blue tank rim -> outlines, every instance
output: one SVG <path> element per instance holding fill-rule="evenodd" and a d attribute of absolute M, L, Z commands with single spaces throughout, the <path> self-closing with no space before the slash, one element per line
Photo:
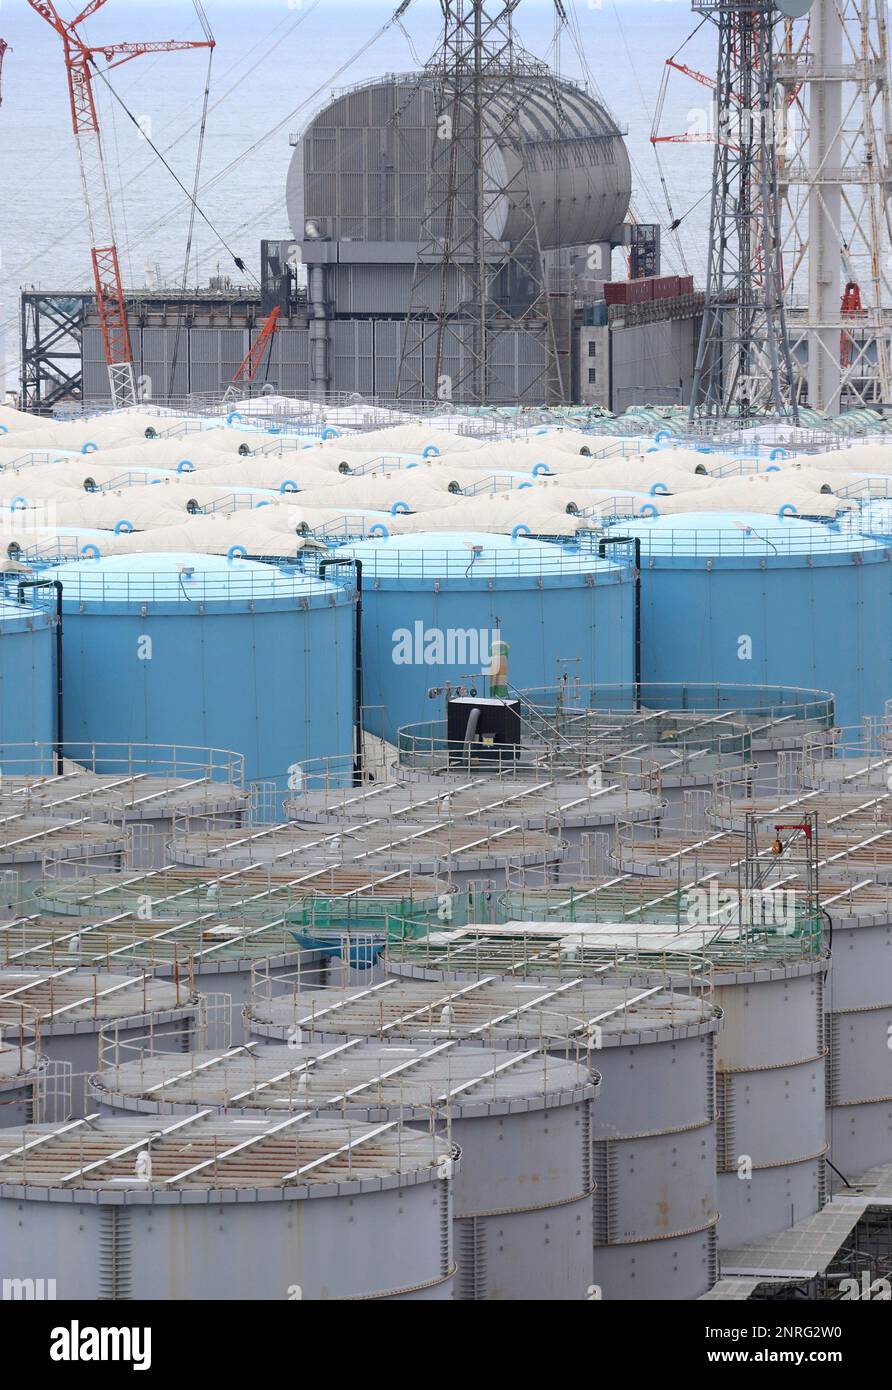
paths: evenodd
<path fill-rule="evenodd" d="M 40 597 L 41 591 L 28 598 L 25 604 L 19 605 L 15 600 L 15 579 L 19 576 L 12 576 L 11 582 L 0 590 L 0 636 L 47 630 L 54 626 L 55 618 L 55 595 L 51 590 L 49 598 Z M 21 578 L 28 578 L 22 574 Z"/>
<path fill-rule="evenodd" d="M 713 569 L 758 570 L 786 568 L 840 567 L 846 564 L 884 563 L 892 559 L 892 551 L 880 540 L 858 531 L 842 529 L 834 523 L 816 522 L 795 516 L 783 517 L 757 513 L 705 513 L 668 513 L 645 523 L 639 519 L 611 524 L 610 529 L 641 540 L 642 569 Z"/>
<path fill-rule="evenodd" d="M 499 533 L 427 532 L 398 535 L 343 544 L 333 551 L 339 557 L 351 557 L 362 561 L 364 586 L 390 592 L 463 591 L 467 592 L 586 588 L 633 581 L 631 559 L 624 563 L 602 558 L 572 542 L 560 543 Z M 428 537 L 438 544 L 426 546 Z"/>
<path fill-rule="evenodd" d="M 153 613 L 205 616 L 252 613 L 295 613 L 355 605 L 356 595 L 347 582 L 337 583 L 300 570 L 296 564 L 277 565 L 260 561 L 184 552 L 176 553 L 122 555 L 59 564 L 51 574 L 62 584 L 62 608 L 67 615 L 146 616 Z"/>

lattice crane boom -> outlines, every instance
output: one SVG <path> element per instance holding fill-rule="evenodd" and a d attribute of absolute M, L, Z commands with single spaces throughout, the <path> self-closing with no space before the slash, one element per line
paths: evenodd
<path fill-rule="evenodd" d="M 224 397 L 224 403 L 237 396 L 239 387 L 250 388 L 256 378 L 267 351 L 272 349 L 272 342 L 277 331 L 282 311 L 280 306 L 276 306 L 269 315 L 248 353 L 236 372 Z"/>
<path fill-rule="evenodd" d="M 112 400 L 117 407 L 136 405 L 138 398 L 116 238 L 111 194 L 103 153 L 99 117 L 92 85 L 97 57 L 105 60 L 110 69 L 149 53 L 181 51 L 214 47 L 214 39 L 206 28 L 204 40 L 185 41 L 180 40 L 91 45 L 78 32 L 80 26 L 104 7 L 108 0 L 91 0 L 73 20 L 63 18 L 53 0 L 27 0 L 31 8 L 53 28 L 62 40 L 68 80 L 73 132 L 77 146 L 89 229 L 95 290 Z"/>

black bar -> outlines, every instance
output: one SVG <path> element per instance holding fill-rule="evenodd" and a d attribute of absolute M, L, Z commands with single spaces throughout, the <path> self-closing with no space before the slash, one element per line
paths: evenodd
<path fill-rule="evenodd" d="M 355 568 L 357 598 L 355 622 L 354 737 L 354 785 L 361 785 L 363 768 L 362 755 L 362 716 L 363 694 L 362 651 L 362 561 L 350 557 L 342 558 L 326 558 L 319 563 L 320 580 L 324 577 L 326 571 L 331 565 L 338 566 L 349 565 Z"/>
<path fill-rule="evenodd" d="M 64 690 L 63 667 L 63 584 L 58 580 L 23 580 L 18 582 L 18 600 L 21 605 L 24 601 L 24 593 L 26 589 L 54 588 L 56 592 L 56 656 L 57 678 L 56 713 L 56 775 L 61 776 L 63 772 L 64 750 Z"/>
<path fill-rule="evenodd" d="M 640 711 L 641 656 L 641 537 L 617 536 L 615 537 L 602 537 L 599 541 L 599 558 L 605 558 L 607 545 L 624 544 L 633 544 L 635 560 L 635 607 L 634 630 L 634 692 L 635 709 Z"/>

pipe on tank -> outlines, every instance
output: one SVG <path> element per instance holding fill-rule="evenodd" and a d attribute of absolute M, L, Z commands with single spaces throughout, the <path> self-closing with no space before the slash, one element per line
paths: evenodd
<path fill-rule="evenodd" d="M 615 537 L 603 537 L 599 540 L 598 553 L 601 559 L 606 558 L 606 549 L 608 545 L 633 543 L 634 548 L 635 574 L 634 661 L 634 678 L 635 708 L 640 710 L 641 655 L 641 537 L 617 536 Z"/>
<path fill-rule="evenodd" d="M 362 576 L 363 568 L 361 560 L 351 557 L 325 558 L 319 563 L 319 578 L 323 580 L 328 567 L 349 565 L 354 567 L 356 578 L 356 596 L 354 658 L 354 755 L 353 778 L 354 785 L 361 785 L 363 768 L 362 720 L 363 698 L 362 600 Z"/>
<path fill-rule="evenodd" d="M 57 683 L 56 706 L 56 776 L 63 775 L 64 754 L 64 692 L 63 669 L 63 586 L 60 580 L 23 580 L 18 583 L 18 600 L 20 605 L 24 603 L 24 592 L 29 589 L 54 588 L 56 596 L 56 653 Z"/>
<path fill-rule="evenodd" d="M 480 708 L 475 706 L 470 713 L 465 733 L 464 743 L 466 747 L 470 745 L 475 737 L 481 714 Z"/>
<path fill-rule="evenodd" d="M 308 269 L 308 302 L 310 318 L 309 331 L 310 373 L 310 383 L 314 396 L 318 399 L 325 399 L 330 386 L 328 358 L 329 354 L 328 329 L 325 299 L 325 271 L 321 265 L 310 265 Z"/>

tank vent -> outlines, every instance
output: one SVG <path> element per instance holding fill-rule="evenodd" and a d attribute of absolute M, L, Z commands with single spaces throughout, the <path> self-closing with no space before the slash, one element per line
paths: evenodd
<path fill-rule="evenodd" d="M 131 1213 L 127 1208 L 115 1207 L 105 1207 L 101 1209 L 99 1243 L 99 1287 L 98 1300 L 103 1301 L 116 1301 L 132 1299 L 132 1256 Z"/>
<path fill-rule="evenodd" d="M 609 1139 L 596 1139 L 592 1147 L 592 1176 L 595 1187 L 593 1202 L 594 1242 L 597 1246 L 610 1244 L 615 1237 L 616 1223 L 618 1165 L 615 1144 Z"/>
<path fill-rule="evenodd" d="M 482 1301 L 486 1299 L 487 1283 L 485 1222 L 475 1217 L 458 1219 L 455 1224 L 458 1270 L 456 1297 L 462 1301 Z"/>

